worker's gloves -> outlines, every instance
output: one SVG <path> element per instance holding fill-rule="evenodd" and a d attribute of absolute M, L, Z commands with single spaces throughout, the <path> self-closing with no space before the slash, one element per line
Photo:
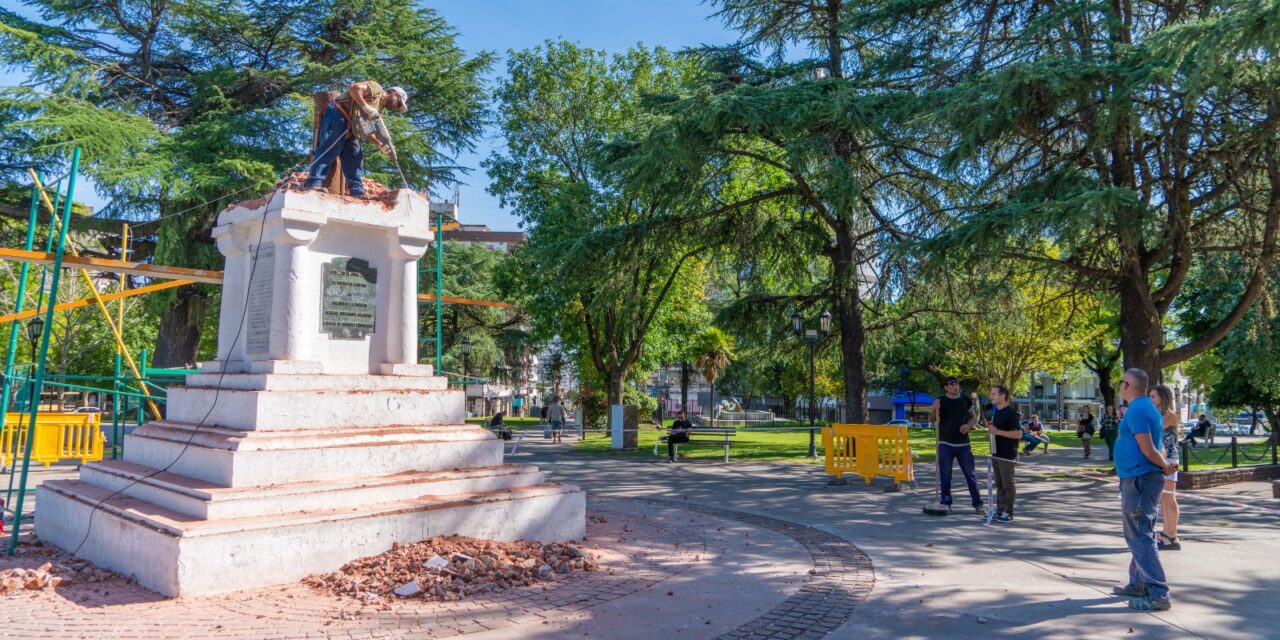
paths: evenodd
<path fill-rule="evenodd" d="M 377 118 L 379 114 L 376 108 L 371 105 L 365 105 L 362 110 L 362 111 L 366 118 L 371 120 Z"/>

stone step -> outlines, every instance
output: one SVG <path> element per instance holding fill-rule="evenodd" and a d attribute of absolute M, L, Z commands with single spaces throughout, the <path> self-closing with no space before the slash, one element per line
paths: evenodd
<path fill-rule="evenodd" d="M 378 477 L 361 477 L 340 481 L 291 483 L 265 486 L 226 487 L 123 461 L 106 461 L 83 465 L 80 480 L 112 491 L 121 490 L 123 495 L 144 500 L 178 513 L 203 519 L 215 519 L 272 515 L 309 511 L 331 510 L 366 504 L 388 502 L 420 497 L 485 492 L 539 484 L 545 481 L 544 475 L 533 465 L 504 465 L 448 471 L 421 472 L 413 471 Z"/>
<path fill-rule="evenodd" d="M 446 497 L 430 496 L 331 510 L 264 516 L 202 520 L 151 503 L 78 480 L 50 480 L 38 486 L 36 528 L 42 540 L 65 549 L 78 549 L 78 556 L 136 579 L 139 584 L 167 596 L 193 596 L 225 592 L 298 580 L 311 572 L 335 570 L 350 560 L 387 551 L 394 542 L 412 542 L 438 535 L 458 534 L 487 539 L 557 541 L 580 539 L 585 535 L 585 496 L 577 487 L 553 483 Z"/>
<path fill-rule="evenodd" d="M 250 390 L 187 386 L 169 388 L 166 419 L 170 421 L 216 426 L 244 430 L 267 431 L 308 430 L 359 426 L 440 425 L 456 424 L 465 421 L 464 392 L 460 389 L 364 389 L 360 388 L 330 389 Z M 344 378 L 348 376 L 289 376 L 308 378 L 323 377 Z"/>
<path fill-rule="evenodd" d="M 332 391 L 336 392 L 357 391 L 403 391 L 407 390 L 430 391 L 447 389 L 447 378 L 442 376 L 397 376 L 362 374 L 336 375 L 314 374 L 284 374 L 202 373 L 187 375 L 185 386 L 193 388 L 215 388 L 254 391 Z"/>
<path fill-rule="evenodd" d="M 362 476 L 383 476 L 412 471 L 439 471 L 494 466 L 502 463 L 503 442 L 478 425 L 376 427 L 261 433 L 164 421 L 146 424 L 125 437 L 124 461 L 225 487 L 241 487 L 345 479 Z"/>

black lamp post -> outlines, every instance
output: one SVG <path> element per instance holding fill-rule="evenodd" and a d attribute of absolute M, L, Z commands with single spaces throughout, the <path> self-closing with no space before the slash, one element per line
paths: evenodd
<path fill-rule="evenodd" d="M 809 348 L 809 399 L 808 406 L 810 434 L 808 456 L 812 458 L 817 458 L 815 438 L 816 431 L 815 418 L 816 405 L 815 392 L 815 348 L 820 338 L 819 333 L 824 336 L 830 333 L 831 317 L 830 311 L 824 311 L 819 317 L 819 329 L 805 329 L 803 315 L 797 310 L 791 315 L 792 330 L 799 337 L 803 338 Z"/>
<path fill-rule="evenodd" d="M 43 332 L 44 322 L 43 318 L 36 316 L 29 321 L 26 327 L 27 336 L 32 345 L 33 351 L 33 359 L 36 346 L 41 337 Z"/>

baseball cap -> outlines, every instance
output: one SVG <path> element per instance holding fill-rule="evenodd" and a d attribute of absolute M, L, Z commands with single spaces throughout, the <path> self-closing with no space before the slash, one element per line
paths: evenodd
<path fill-rule="evenodd" d="M 394 86 L 387 89 L 388 93 L 397 95 L 400 101 L 400 112 L 406 112 L 408 109 L 407 105 L 408 101 L 408 96 L 406 91 L 402 87 Z"/>

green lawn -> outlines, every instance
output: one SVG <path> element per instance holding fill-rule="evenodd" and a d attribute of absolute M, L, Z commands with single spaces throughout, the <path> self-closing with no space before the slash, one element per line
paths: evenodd
<path fill-rule="evenodd" d="M 733 437 L 734 443 L 730 452 L 730 459 L 768 461 L 817 462 L 807 457 L 809 433 L 806 429 L 801 431 L 772 432 L 740 431 Z M 607 434 L 595 433 L 589 435 L 575 446 L 575 452 L 592 455 L 650 456 L 661 432 L 649 425 L 642 425 L 638 438 L 638 451 L 617 451 L 610 448 L 610 440 Z M 910 447 L 918 456 L 918 462 L 930 462 L 936 459 L 933 430 L 913 428 L 908 430 Z M 723 459 L 723 448 L 705 446 L 681 447 L 681 457 L 691 459 Z M 1049 432 L 1052 446 L 1079 444 L 1073 432 Z M 989 453 L 988 442 L 980 431 L 973 439 L 973 451 L 980 456 Z M 820 428 L 814 437 L 820 461 L 823 451 Z"/>
<path fill-rule="evenodd" d="M 1196 471 L 1231 468 L 1231 456 L 1229 444 L 1229 440 L 1219 440 L 1220 445 L 1209 448 L 1202 446 L 1192 450 L 1189 470 Z M 1271 447 L 1266 441 L 1256 443 L 1240 444 L 1238 456 L 1239 466 L 1245 466 L 1271 463 Z"/>

